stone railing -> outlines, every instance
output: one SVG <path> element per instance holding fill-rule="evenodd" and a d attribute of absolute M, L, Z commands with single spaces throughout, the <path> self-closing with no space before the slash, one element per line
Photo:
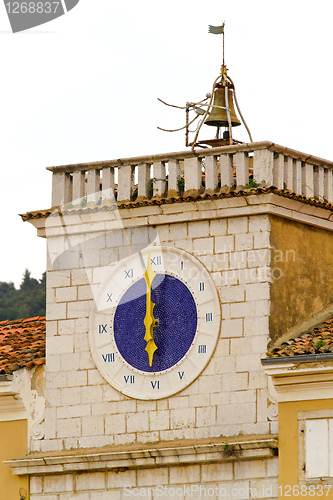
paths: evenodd
<path fill-rule="evenodd" d="M 266 141 L 206 149 L 148 156 L 47 168 L 53 172 L 52 199 L 52 206 L 64 205 L 71 203 L 75 206 L 85 203 L 96 203 L 102 200 L 113 199 L 115 192 L 118 203 L 136 199 L 141 200 L 153 197 L 177 196 L 181 194 L 192 195 L 204 192 L 216 192 L 225 185 L 231 188 L 260 185 L 273 185 L 280 189 L 286 189 L 306 197 L 333 202 L 333 162 L 309 155 Z"/>

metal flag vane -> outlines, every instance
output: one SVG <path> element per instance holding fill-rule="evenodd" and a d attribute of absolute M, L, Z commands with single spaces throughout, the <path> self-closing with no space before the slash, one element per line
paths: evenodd
<path fill-rule="evenodd" d="M 224 30 L 225 22 L 223 22 L 221 26 L 213 26 L 209 25 L 208 30 L 209 33 L 214 34 L 223 34 L 223 65 L 225 65 L 224 48 Z"/>
<path fill-rule="evenodd" d="M 211 93 L 207 94 L 205 98 L 197 102 L 189 102 L 184 106 L 177 106 L 166 102 L 158 98 L 159 101 L 168 106 L 185 110 L 186 116 L 186 122 L 184 126 L 176 129 L 167 129 L 156 127 L 160 130 L 170 132 L 175 132 L 185 129 L 185 142 L 186 146 L 191 146 L 193 150 L 196 146 L 205 147 L 222 146 L 241 142 L 232 138 L 232 127 L 241 125 L 241 121 L 237 117 L 234 107 L 234 99 L 239 114 L 246 129 L 249 135 L 250 141 L 253 142 L 251 134 L 242 115 L 236 98 L 235 87 L 233 82 L 227 74 L 227 68 L 225 64 L 224 36 L 225 32 L 225 23 L 223 22 L 221 26 L 213 26 L 209 25 L 208 32 L 214 34 L 223 34 L 223 62 L 219 76 L 215 79 Z M 215 139 L 204 140 L 198 141 L 198 136 L 203 124 L 217 127 Z M 189 129 L 190 125 L 194 123 L 200 116 L 201 118 L 193 131 Z M 193 141 L 189 142 L 189 133 L 195 134 Z M 223 134 L 223 138 L 220 137 L 220 127 L 225 127 Z M 194 112 L 195 116 L 190 118 L 190 112 Z"/>
<path fill-rule="evenodd" d="M 209 25 L 208 30 L 209 33 L 216 34 L 224 34 L 224 29 L 225 23 L 223 22 L 224 23 L 220 26 L 213 26 Z"/>

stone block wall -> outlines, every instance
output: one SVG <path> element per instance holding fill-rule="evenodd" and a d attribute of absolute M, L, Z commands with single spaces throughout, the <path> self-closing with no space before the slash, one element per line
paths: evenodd
<path fill-rule="evenodd" d="M 278 486 L 277 482 L 278 464 L 278 458 L 273 458 L 266 460 L 260 460 L 232 462 L 213 464 L 200 464 L 181 467 L 167 467 L 121 471 L 110 471 L 90 473 L 64 474 L 53 476 L 36 476 L 31 479 L 30 492 L 30 500 L 124 500 L 132 498 L 143 498 L 152 500 L 156 498 L 174 498 L 178 500 L 208 498 L 215 500 L 220 500 L 227 498 L 238 500 L 244 499 L 273 500 L 278 498 Z"/>
<path fill-rule="evenodd" d="M 45 438 L 32 444 L 32 451 L 55 451 L 115 445 L 228 436 L 277 433 L 277 421 L 269 418 L 267 383 L 260 360 L 266 350 L 268 339 L 268 322 L 270 306 L 269 270 L 270 260 L 270 224 L 268 215 L 242 215 L 241 207 L 243 200 L 232 199 L 190 203 L 167 205 L 163 208 L 152 206 L 123 211 L 124 229 L 108 230 L 107 213 L 103 225 L 100 214 L 94 214 L 85 226 L 86 232 L 83 236 L 78 234 L 81 228 L 71 229 L 71 248 L 50 265 L 47 276 L 47 344 Z M 110 386 L 99 373 L 90 353 L 88 340 L 89 312 L 95 290 L 102 281 L 108 265 L 128 255 L 128 245 L 133 253 L 149 244 L 157 235 L 161 244 L 181 248 L 195 255 L 209 270 L 219 292 L 222 311 L 222 328 L 215 353 L 204 371 L 190 386 L 178 394 L 166 399 L 155 401 L 138 401 L 123 395 Z M 83 237 L 84 245 L 74 245 Z M 62 236 L 49 237 L 60 240 Z"/>

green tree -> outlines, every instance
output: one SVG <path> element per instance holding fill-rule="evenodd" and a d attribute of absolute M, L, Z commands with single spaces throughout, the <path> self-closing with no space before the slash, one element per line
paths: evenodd
<path fill-rule="evenodd" d="M 46 273 L 43 273 L 42 277 L 39 281 L 31 277 L 31 272 L 27 269 L 26 269 L 19 289 L 16 289 L 13 283 L 0 282 L 0 321 L 8 320 L 12 320 L 37 316 L 45 316 L 46 306 Z"/>
<path fill-rule="evenodd" d="M 20 286 L 20 290 L 24 292 L 27 292 L 31 291 L 36 290 L 39 285 L 39 283 L 37 279 L 31 278 L 31 272 L 27 269 L 26 269 L 23 276 L 23 279 Z"/>

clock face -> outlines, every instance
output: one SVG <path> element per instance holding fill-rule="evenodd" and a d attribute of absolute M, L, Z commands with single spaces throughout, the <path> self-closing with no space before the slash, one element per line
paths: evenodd
<path fill-rule="evenodd" d="M 153 246 L 110 267 L 104 281 L 100 286 L 91 319 L 90 332 L 90 345 L 95 362 L 103 377 L 117 390 L 131 397 L 139 399 L 160 399 L 171 395 L 185 388 L 196 378 L 206 366 L 214 351 L 220 331 L 220 307 L 216 288 L 207 270 L 196 258 L 179 249 Z"/>

